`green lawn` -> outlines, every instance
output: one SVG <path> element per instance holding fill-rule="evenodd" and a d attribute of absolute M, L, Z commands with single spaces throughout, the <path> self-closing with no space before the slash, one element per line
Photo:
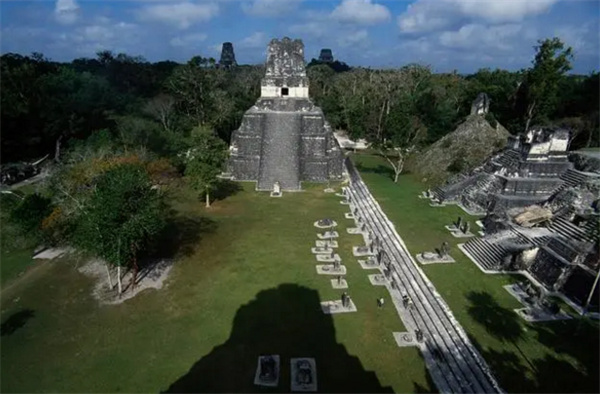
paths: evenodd
<path fill-rule="evenodd" d="M 492 368 L 502 387 L 510 392 L 599 392 L 599 332 L 597 323 L 579 319 L 563 322 L 527 324 L 511 310 L 521 306 L 502 286 L 521 279 L 517 276 L 483 274 L 455 245 L 462 242 L 452 237 L 444 227 L 461 216 L 471 221 L 472 228 L 477 229 L 475 223 L 476 217 L 469 216 L 456 206 L 437 208 L 429 207 L 429 201 L 416 197 L 426 187 L 410 174 L 402 175 L 397 184 L 393 183 L 393 174 L 384 160 L 375 156 L 357 155 L 353 158 L 369 188 L 395 226 L 412 255 L 439 247 L 444 240 L 451 245 L 451 255 L 457 260 L 456 264 L 429 265 L 424 267 L 425 271 Z"/>
<path fill-rule="evenodd" d="M 252 184 L 243 184 L 243 190 L 217 202 L 208 210 L 184 187 L 171 202 L 180 215 L 162 249 L 176 254 L 176 264 L 162 290 L 147 290 L 120 305 L 100 307 L 91 295 L 92 280 L 76 271 L 77 261 L 66 259 L 43 263 L 2 290 L 1 392 L 139 392 L 178 391 L 212 392 L 289 391 L 289 358 L 294 357 L 315 357 L 317 361 L 319 390 L 329 392 L 421 392 L 434 390 L 419 352 L 413 348 L 396 348 L 391 332 L 404 329 L 385 291 L 369 284 L 366 272 L 351 255 L 351 246 L 359 243 L 361 238 L 346 234 L 345 229 L 352 222 L 342 217 L 347 208 L 339 204 L 339 197 L 322 192 L 323 186 L 310 186 L 304 193 L 285 193 L 282 199 L 269 198 L 267 193 L 255 193 Z M 330 316 L 322 314 L 318 303 L 323 300 L 338 299 L 342 292 L 332 289 L 328 277 L 316 275 L 316 262 L 310 250 L 316 238 L 313 222 L 324 217 L 333 217 L 340 225 L 340 253 L 348 271 L 349 292 L 358 308 L 359 312 Z M 266 353 L 280 354 L 283 362 L 281 379 L 278 389 L 262 389 L 252 384 L 257 355 Z M 387 299 L 385 308 L 377 309 L 376 300 L 381 295 Z"/>

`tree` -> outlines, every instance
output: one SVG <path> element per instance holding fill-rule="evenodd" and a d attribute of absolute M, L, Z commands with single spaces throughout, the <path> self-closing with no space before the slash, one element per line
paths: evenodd
<path fill-rule="evenodd" d="M 206 208 L 210 207 L 210 192 L 214 190 L 218 184 L 217 176 L 221 173 L 223 165 L 227 156 L 226 151 L 227 147 L 225 143 L 210 130 L 200 127 L 192 129 L 191 146 L 187 153 L 187 161 L 185 171 L 185 175 L 189 177 L 192 188 L 205 195 L 206 201 Z"/>
<path fill-rule="evenodd" d="M 526 101 L 525 120 L 525 132 L 529 129 L 530 122 L 535 118 L 543 118 L 548 116 L 556 106 L 558 97 L 558 90 L 559 84 L 565 73 L 571 69 L 571 61 L 573 58 L 573 52 L 571 47 L 565 48 L 565 44 L 557 37 L 551 39 L 539 40 L 539 46 L 535 47 L 536 53 L 533 63 L 533 67 L 527 70 L 525 76 L 525 97 Z"/>
<path fill-rule="evenodd" d="M 78 247 L 96 256 L 117 267 L 117 279 L 119 296 L 122 292 L 121 275 L 121 268 L 131 266 L 134 271 L 131 284 L 135 285 L 138 271 L 137 256 L 138 252 L 151 242 L 164 226 L 165 220 L 163 215 L 165 211 L 163 198 L 159 191 L 152 189 L 150 180 L 143 167 L 135 164 L 123 164 L 107 171 L 99 177 L 92 195 L 77 223 L 75 242 Z"/>

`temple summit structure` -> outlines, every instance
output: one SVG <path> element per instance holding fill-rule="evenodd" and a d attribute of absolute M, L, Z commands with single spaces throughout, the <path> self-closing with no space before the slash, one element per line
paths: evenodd
<path fill-rule="evenodd" d="M 219 62 L 219 67 L 224 68 L 231 68 L 237 66 L 232 42 L 223 42 L 222 47 L 221 56 Z"/>
<path fill-rule="evenodd" d="M 230 178 L 234 180 L 257 182 L 256 190 L 272 190 L 276 182 L 283 191 L 301 190 L 301 181 L 322 182 L 341 178 L 344 155 L 321 109 L 309 99 L 308 80 L 305 69 L 304 46 L 301 40 L 294 40 L 286 37 L 281 40 L 274 39 L 269 43 L 265 75 L 261 83 L 261 96 L 254 105 L 244 114 L 241 125 L 232 135 L 228 168 Z"/>

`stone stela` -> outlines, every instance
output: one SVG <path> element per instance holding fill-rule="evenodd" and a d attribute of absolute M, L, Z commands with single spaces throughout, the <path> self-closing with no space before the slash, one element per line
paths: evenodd
<path fill-rule="evenodd" d="M 286 37 L 281 40 L 273 39 L 268 46 L 265 77 L 261 81 L 261 96 L 253 106 L 244 115 L 240 127 L 233 132 L 227 171 L 233 180 L 257 182 L 256 190 L 273 191 L 273 185 L 278 181 L 281 191 L 301 190 L 301 181 L 324 182 L 342 179 L 344 154 L 334 136 L 331 127 L 326 121 L 322 110 L 309 99 L 308 84 L 304 59 L 304 45 L 301 40 L 293 40 Z"/>

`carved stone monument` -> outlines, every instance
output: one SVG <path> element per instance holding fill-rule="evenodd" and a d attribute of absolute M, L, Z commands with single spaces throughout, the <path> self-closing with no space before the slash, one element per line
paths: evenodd
<path fill-rule="evenodd" d="M 258 363 L 257 370 L 255 375 L 254 384 L 256 385 L 272 387 L 276 387 L 279 381 L 280 359 L 279 355 L 267 355 L 265 356 L 260 356 L 258 359 Z"/>
<path fill-rule="evenodd" d="M 301 190 L 301 181 L 326 182 L 331 179 L 342 179 L 343 153 L 329 125 L 325 120 L 322 110 L 309 99 L 307 78 L 304 60 L 304 46 L 301 40 L 292 40 L 286 37 L 281 40 L 274 39 L 269 43 L 265 75 L 261 83 L 261 96 L 252 108 L 245 113 L 240 128 L 233 131 L 228 166 L 228 171 L 234 180 L 257 181 L 257 190 L 270 190 L 275 182 L 279 182 L 282 190 Z"/>

